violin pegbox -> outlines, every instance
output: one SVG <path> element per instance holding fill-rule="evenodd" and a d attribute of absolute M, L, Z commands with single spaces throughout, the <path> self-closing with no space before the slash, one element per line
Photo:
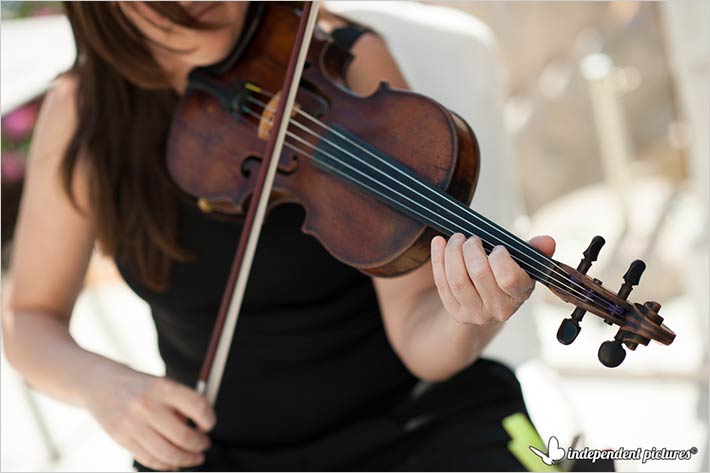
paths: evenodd
<path fill-rule="evenodd" d="M 644 304 L 631 303 L 627 300 L 634 286 L 638 285 L 646 266 L 642 260 L 633 260 L 623 277 L 624 282 L 616 294 L 604 288 L 600 280 L 590 278 L 586 274 L 598 257 L 599 253 L 605 242 L 601 236 L 595 236 L 587 249 L 583 252 L 583 257 L 576 270 L 559 263 L 559 267 L 565 271 L 569 284 L 577 288 L 573 293 L 574 297 L 569 294 L 560 294 L 553 289 L 564 300 L 576 306 L 570 317 L 562 321 L 557 333 L 557 338 L 560 343 L 568 345 L 574 342 L 581 330 L 580 323 L 586 312 L 592 312 L 609 325 L 618 325 L 619 329 L 613 340 L 602 342 L 598 352 L 598 358 L 603 365 L 612 368 L 618 366 L 625 360 L 626 348 L 634 351 L 639 344 L 646 345 L 652 340 L 668 345 L 674 341 L 675 333 L 663 324 L 663 318 L 658 313 L 662 305 L 650 300 Z"/>
<path fill-rule="evenodd" d="M 583 308 L 577 307 L 573 312 L 569 318 L 563 320 L 557 332 L 557 338 L 559 342 L 565 345 L 569 345 L 574 342 L 581 330 L 580 323 L 586 312 Z M 582 274 L 586 274 L 598 257 L 599 253 L 606 242 L 602 236 L 595 236 L 589 246 L 583 253 L 583 258 L 578 265 L 577 271 Z"/>

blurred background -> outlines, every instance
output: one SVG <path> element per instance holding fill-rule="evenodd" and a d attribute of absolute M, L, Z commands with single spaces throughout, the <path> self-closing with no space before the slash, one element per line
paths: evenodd
<path fill-rule="evenodd" d="M 648 268 L 629 299 L 636 301 L 656 300 L 664 304 L 660 313 L 678 336 L 669 348 L 655 344 L 630 352 L 622 367 L 611 370 L 599 365 L 597 351 L 600 342 L 613 338 L 615 330 L 589 314 L 582 323 L 583 331 L 572 346 L 559 345 L 555 335 L 560 322 L 573 310 L 539 289 L 490 347 L 486 355 L 508 362 L 517 370 L 531 415 L 543 439 L 555 434 L 562 445 L 603 449 L 667 448 L 699 450 L 689 461 L 615 462 L 616 471 L 708 471 L 710 227 L 709 76 L 710 2 L 680 0 L 668 2 L 327 2 L 325 7 L 371 26 L 383 35 L 413 89 L 431 96 L 464 117 L 476 131 L 482 148 L 482 176 L 472 207 L 521 235 L 550 234 L 558 241 L 557 259 L 574 267 L 594 235 L 603 235 L 607 242 L 590 273 L 616 291 L 631 260 L 644 259 Z M 13 279 L 8 263 L 32 130 L 42 98 L 53 77 L 71 65 L 75 54 L 71 33 L 57 2 L 3 2 L 2 7 L 1 95 L 2 131 L 2 299 Z M 1 403 L 1 470 L 130 471 L 130 455 L 112 442 L 87 413 L 55 401 L 28 388 L 2 357 Z M 154 374 L 163 373 L 148 308 L 123 283 L 109 260 L 95 254 L 70 329 L 81 345 Z"/>

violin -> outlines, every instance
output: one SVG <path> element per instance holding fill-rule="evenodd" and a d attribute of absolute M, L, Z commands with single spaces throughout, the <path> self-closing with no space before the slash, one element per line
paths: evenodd
<path fill-rule="evenodd" d="M 329 36 L 316 30 L 301 56 L 302 75 L 292 86 L 292 108 L 281 100 L 286 93 L 284 75 L 293 75 L 295 46 L 302 42 L 311 4 L 267 2 L 258 6 L 234 54 L 218 65 L 193 70 L 174 116 L 167 147 L 167 169 L 178 186 L 195 200 L 200 209 L 216 216 L 245 216 L 255 204 L 256 194 L 269 184 L 264 211 L 287 202 L 299 204 L 306 210 L 302 230 L 313 236 L 338 260 L 372 276 L 389 277 L 400 275 L 421 266 L 429 257 L 429 243 L 437 233 L 448 237 L 457 232 L 479 237 L 488 253 L 497 245 L 505 246 L 514 260 L 534 280 L 548 287 L 556 296 L 576 307 L 570 318 L 563 320 L 557 335 L 559 342 L 570 345 L 581 331 L 580 322 L 587 311 L 620 328 L 613 340 L 602 343 L 598 357 L 606 367 L 616 367 L 625 359 L 625 347 L 632 350 L 653 340 L 668 346 L 676 336 L 663 322 L 658 302 L 633 303 L 626 300 L 646 267 L 640 260 L 632 262 L 620 290 L 613 292 L 587 274 L 605 241 L 595 236 L 576 269 L 554 260 L 469 207 L 479 174 L 480 152 L 474 133 L 463 119 L 428 97 L 410 91 L 393 89 L 383 82 L 371 96 L 359 96 L 348 89 L 344 78 L 351 55 L 332 41 Z M 271 183 L 265 173 L 269 151 L 273 151 Z M 227 295 L 236 284 L 231 277 L 221 312 L 227 312 Z M 276 130 L 280 126 L 283 149 L 276 149 Z M 207 358 L 215 356 L 212 345 Z"/>

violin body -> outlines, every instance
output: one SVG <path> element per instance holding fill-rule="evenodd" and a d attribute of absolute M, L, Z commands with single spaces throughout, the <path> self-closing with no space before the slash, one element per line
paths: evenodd
<path fill-rule="evenodd" d="M 385 82 L 369 97 L 358 96 L 346 87 L 344 75 L 351 56 L 323 35 L 316 35 L 312 41 L 296 101 L 300 110 L 316 118 L 324 125 L 341 127 L 393 159 L 424 181 L 433 185 L 467 205 L 472 199 L 479 171 L 479 151 L 474 134 L 465 122 L 431 99 L 408 91 L 391 89 Z M 395 276 L 416 268 L 428 260 L 430 240 L 438 233 L 426 225 L 384 204 L 357 186 L 325 170 L 305 154 L 283 147 L 270 199 L 270 207 L 287 202 L 297 202 L 305 208 L 303 231 L 314 236 L 338 260 L 371 275 Z M 188 89 L 176 111 L 168 144 L 168 170 L 180 188 L 200 200 L 202 207 L 223 214 L 242 215 L 254 188 L 254 182 L 266 143 L 255 130 L 260 121 L 235 107 L 226 107 L 215 96 L 200 89 Z M 267 2 L 266 12 L 247 48 L 231 68 L 211 78 L 224 85 L 223 92 L 244 107 L 244 81 L 274 92 L 280 88 L 299 18 L 297 5 Z M 300 150 L 316 150 L 327 130 L 318 124 L 316 134 L 300 133 L 312 146 L 298 143 Z M 340 147 L 348 144 L 339 138 Z"/>

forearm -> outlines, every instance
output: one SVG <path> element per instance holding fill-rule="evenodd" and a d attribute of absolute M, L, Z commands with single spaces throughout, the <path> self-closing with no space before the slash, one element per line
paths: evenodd
<path fill-rule="evenodd" d="M 472 363 L 503 326 L 503 321 L 484 325 L 478 325 L 459 323 L 445 310 L 435 288 L 420 293 L 407 318 L 406 336 L 402 338 L 399 355 L 408 368 L 418 377 L 431 381 L 447 379 Z"/>
<path fill-rule="evenodd" d="M 126 369 L 123 365 L 81 348 L 70 335 L 66 325 L 61 319 L 40 311 L 24 311 L 16 313 L 10 312 L 3 317 L 3 339 L 5 353 L 11 364 L 32 387 L 61 401 L 86 408 L 86 394 L 91 383 L 101 382 L 102 375 L 112 370 Z"/>

